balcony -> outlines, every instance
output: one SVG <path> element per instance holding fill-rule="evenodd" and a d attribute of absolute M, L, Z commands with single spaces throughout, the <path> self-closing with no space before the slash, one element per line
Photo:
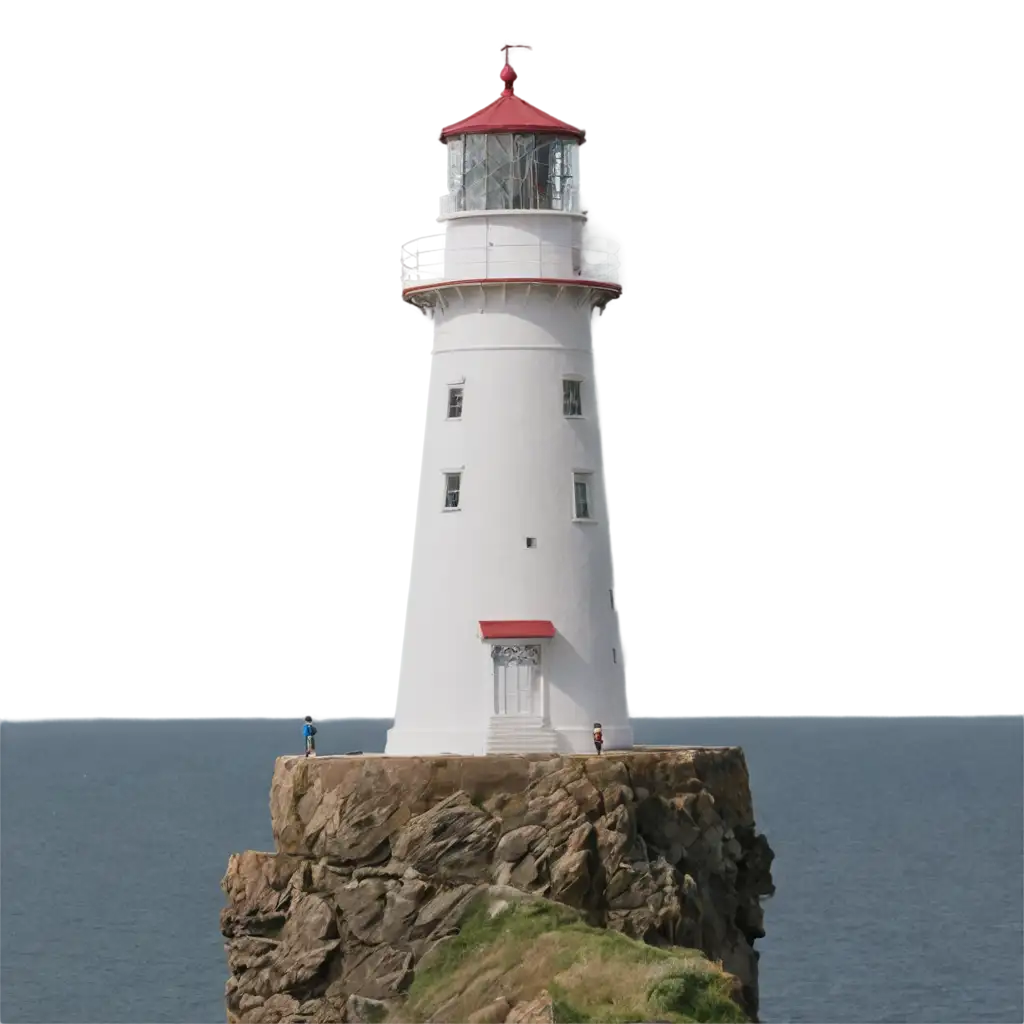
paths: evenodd
<path fill-rule="evenodd" d="M 512 279 L 568 281 L 577 280 L 617 284 L 619 267 L 616 244 L 591 238 L 581 246 L 560 245 L 544 241 L 525 243 L 495 243 L 471 246 L 446 246 L 446 234 L 437 234 L 412 240 L 401 248 L 403 288 L 439 282 L 489 279 L 508 280 Z"/>

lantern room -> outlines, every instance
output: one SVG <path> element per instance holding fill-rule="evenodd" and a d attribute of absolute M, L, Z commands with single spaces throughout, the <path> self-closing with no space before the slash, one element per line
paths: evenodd
<path fill-rule="evenodd" d="M 469 117 L 445 128 L 440 135 L 448 150 L 448 192 L 441 202 L 442 217 L 467 212 L 497 210 L 531 210 L 579 213 L 579 148 L 585 140 L 584 132 L 541 111 L 514 94 L 515 71 L 507 62 L 500 73 L 505 89 L 497 100 Z"/>

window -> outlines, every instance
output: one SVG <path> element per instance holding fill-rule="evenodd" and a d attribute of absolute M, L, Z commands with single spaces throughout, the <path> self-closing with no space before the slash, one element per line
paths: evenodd
<path fill-rule="evenodd" d="M 592 511 L 590 480 L 591 474 L 585 473 L 574 473 L 574 517 L 578 520 L 590 520 Z"/>
<path fill-rule="evenodd" d="M 581 381 L 577 379 L 563 379 L 563 415 L 567 417 L 582 417 Z"/>
<path fill-rule="evenodd" d="M 461 473 L 445 473 L 445 509 L 447 510 L 460 508 Z"/>
<path fill-rule="evenodd" d="M 447 418 L 452 419 L 461 418 L 463 403 L 463 387 L 449 387 L 448 392 Z"/>
<path fill-rule="evenodd" d="M 579 209 L 578 184 L 579 176 L 578 159 L 579 141 L 531 133 L 472 133 L 448 139 L 448 211 L 495 209 L 536 209 L 574 211 Z"/>
<path fill-rule="evenodd" d="M 526 537 L 526 548 L 536 548 L 536 538 L 532 537 Z"/>
<path fill-rule="evenodd" d="M 613 647 L 612 650 L 612 659 L 614 664 L 617 664 L 617 651 L 615 647 Z"/>
<path fill-rule="evenodd" d="M 614 593 L 612 589 L 609 589 L 610 606 L 613 611 L 615 609 L 614 598 Z"/>

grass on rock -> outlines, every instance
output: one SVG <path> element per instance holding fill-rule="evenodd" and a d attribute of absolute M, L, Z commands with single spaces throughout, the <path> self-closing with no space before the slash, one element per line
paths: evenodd
<path fill-rule="evenodd" d="M 748 1019 L 732 997 L 734 979 L 694 949 L 658 949 L 609 930 L 588 926 L 573 909 L 542 899 L 507 900 L 484 896 L 471 905 L 461 922 L 459 934 L 443 941 L 420 961 L 406 999 L 395 1019 L 410 1021 L 463 1021 L 502 997 L 512 1005 L 541 998 L 546 992 L 552 999 L 555 1020 L 567 1024 L 574 1022 L 743 1022 Z"/>

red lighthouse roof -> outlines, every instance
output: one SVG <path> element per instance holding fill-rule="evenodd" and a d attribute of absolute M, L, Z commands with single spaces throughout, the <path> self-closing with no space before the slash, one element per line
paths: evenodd
<path fill-rule="evenodd" d="M 505 85 L 504 91 L 497 100 L 463 120 L 444 128 L 439 139 L 445 143 L 449 137 L 477 133 L 542 133 L 574 138 L 581 144 L 585 141 L 585 132 L 542 111 L 523 100 L 514 94 L 514 83 L 518 75 L 507 61 L 500 76 Z"/>

